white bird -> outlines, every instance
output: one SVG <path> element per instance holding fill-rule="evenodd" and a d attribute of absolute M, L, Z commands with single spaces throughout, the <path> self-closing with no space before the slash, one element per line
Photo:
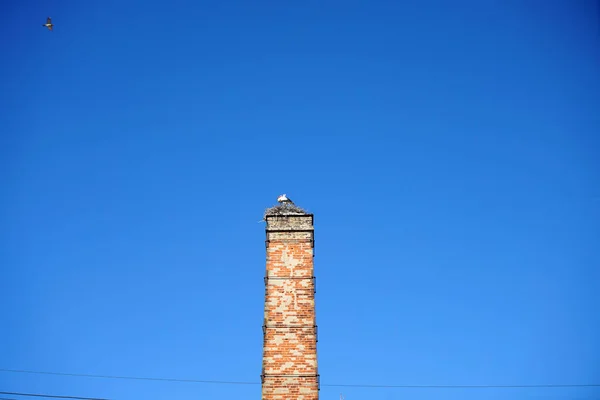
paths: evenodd
<path fill-rule="evenodd" d="M 287 203 L 294 204 L 292 200 L 286 197 L 286 194 L 281 194 L 277 199 L 278 202 L 281 203 Z"/>

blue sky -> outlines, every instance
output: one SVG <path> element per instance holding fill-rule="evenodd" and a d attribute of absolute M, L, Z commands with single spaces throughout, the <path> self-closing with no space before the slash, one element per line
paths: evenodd
<path fill-rule="evenodd" d="M 372 400 L 598 399 L 600 388 L 526 389 L 399 389 L 330 387 L 336 384 L 405 385 L 504 385 L 600 383 L 600 253 L 600 111 L 600 7 L 596 1 L 278 1 L 15 1 L 3 11 L 0 76 L 0 265 L 1 368 L 88 374 L 260 382 L 265 255 L 262 214 L 282 192 L 315 214 L 318 342 L 321 399 Z M 260 399 L 260 386 L 137 381 L 0 372 L 0 390 L 122 399 Z M 42 27 L 47 15 L 54 19 L 53 33 Z"/>

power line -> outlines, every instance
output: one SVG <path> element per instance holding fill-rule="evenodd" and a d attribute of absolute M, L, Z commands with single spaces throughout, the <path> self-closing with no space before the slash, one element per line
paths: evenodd
<path fill-rule="evenodd" d="M 32 374 L 55 375 L 61 376 L 84 377 L 97 378 L 110 379 L 133 380 L 158 381 L 190 383 L 202 383 L 225 384 L 250 385 L 256 385 L 261 383 L 259 382 L 248 382 L 228 381 L 206 380 L 187 379 L 169 378 L 136 377 L 130 376 L 97 375 L 87 374 L 66 373 L 56 372 L 22 370 L 0 369 L 0 371 L 4 372 L 25 373 Z"/>
<path fill-rule="evenodd" d="M 320 386 L 337 387 L 373 388 L 418 388 L 445 389 L 484 388 L 482 389 L 489 388 L 560 388 L 593 387 L 600 387 L 600 384 L 541 384 L 519 385 L 379 385 L 357 384 L 326 384 Z"/>
<path fill-rule="evenodd" d="M 7 395 L 27 396 L 34 397 L 57 398 L 62 399 L 66 399 L 89 400 L 107 400 L 109 399 L 93 398 L 86 397 L 70 396 L 53 395 L 45 394 L 34 394 L 30 393 L 12 392 L 6 392 L 0 391 L 0 394 Z"/>
<path fill-rule="evenodd" d="M 467 389 L 508 388 L 565 388 L 600 387 L 600 383 L 595 384 L 541 384 L 519 385 L 388 385 L 366 384 L 321 384 L 322 387 L 344 387 L 367 388 L 406 388 L 429 389 Z M 156 381 L 194 383 L 206 383 L 236 385 L 260 385 L 260 382 L 227 381 L 167 378 L 139 377 L 127 376 L 105 375 L 82 374 L 40 371 L 5 369 L 0 369 L 1 372 L 6 372 L 36 374 L 96 378 L 111 379 L 134 380 Z"/>

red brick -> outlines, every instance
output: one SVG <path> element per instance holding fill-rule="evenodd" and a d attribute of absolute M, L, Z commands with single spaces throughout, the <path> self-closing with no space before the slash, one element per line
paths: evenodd
<path fill-rule="evenodd" d="M 296 232 L 292 229 L 312 230 L 312 215 L 301 216 L 279 217 L 275 220 L 267 217 L 267 229 L 266 276 L 270 278 L 266 281 L 264 318 L 267 326 L 264 335 L 262 400 L 319 400 L 316 335 L 315 304 L 314 293 L 313 232 Z M 282 229 L 290 229 L 285 232 L 269 232 Z"/>

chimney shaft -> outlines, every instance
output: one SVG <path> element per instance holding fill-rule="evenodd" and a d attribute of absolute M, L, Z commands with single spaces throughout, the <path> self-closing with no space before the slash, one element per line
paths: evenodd
<path fill-rule="evenodd" d="M 265 216 L 266 224 L 266 252 L 265 305 L 263 331 L 264 335 L 262 377 L 262 400 L 319 400 L 319 378 L 317 364 L 317 327 L 315 313 L 315 283 L 313 258 L 314 254 L 313 214 L 293 214 L 267 215 Z"/>

